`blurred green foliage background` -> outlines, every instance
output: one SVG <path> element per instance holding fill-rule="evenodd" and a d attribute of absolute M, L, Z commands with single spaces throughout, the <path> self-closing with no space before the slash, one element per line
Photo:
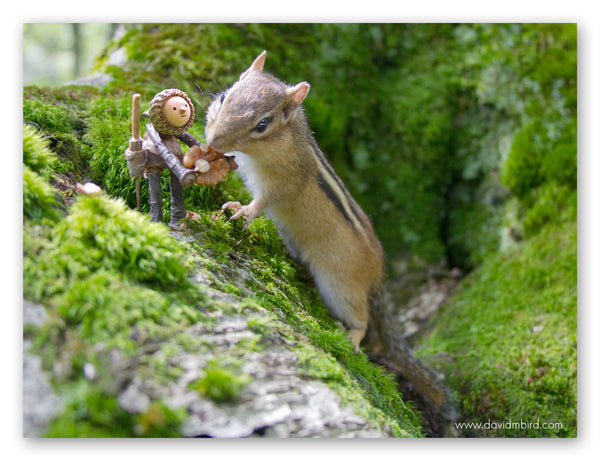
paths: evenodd
<path fill-rule="evenodd" d="M 213 94 L 231 84 L 264 48 L 268 51 L 266 69 L 288 83 L 308 80 L 312 90 L 304 105 L 317 140 L 348 187 L 372 219 L 389 255 L 419 264 L 443 261 L 468 271 L 480 264 L 487 255 L 513 240 L 533 235 L 547 221 L 576 218 L 577 152 L 576 148 L 577 70 L 577 29 L 575 24 L 132 24 L 124 25 L 118 39 L 110 41 L 96 59 L 93 72 L 106 72 L 114 77 L 109 89 L 142 92 L 148 98 L 165 87 L 178 87 L 191 95 L 197 105 L 197 129 L 202 132 L 202 114 Z M 82 25 L 101 40 L 114 27 L 110 25 Z M 24 26 L 24 48 L 36 37 L 36 25 Z M 114 65 L 110 57 L 125 50 L 127 57 L 126 65 Z M 58 52 L 56 44 L 50 39 L 47 46 Z"/>
<path fill-rule="evenodd" d="M 109 23 L 24 23 L 23 28 L 23 84 L 28 85 L 55 85 L 62 84 L 88 74 L 94 65 L 95 58 L 102 50 L 114 35 L 117 25 Z"/>

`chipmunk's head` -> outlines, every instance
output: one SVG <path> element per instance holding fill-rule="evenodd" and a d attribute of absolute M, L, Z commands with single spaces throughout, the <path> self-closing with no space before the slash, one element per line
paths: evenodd
<path fill-rule="evenodd" d="M 218 94 L 207 110 L 207 121 L 205 129 L 205 136 L 208 145 L 221 152 L 239 151 L 252 155 L 259 155 L 268 142 L 281 135 L 282 130 L 294 117 L 298 108 L 308 93 L 310 85 L 304 81 L 294 86 L 289 86 L 263 71 L 267 51 L 263 51 L 246 71 L 241 74 L 239 80 L 228 89 Z"/>

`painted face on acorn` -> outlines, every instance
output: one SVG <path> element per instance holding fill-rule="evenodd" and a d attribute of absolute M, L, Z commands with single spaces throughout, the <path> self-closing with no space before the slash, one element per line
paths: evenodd
<path fill-rule="evenodd" d="M 176 127 L 182 127 L 189 121 L 191 113 L 190 108 L 186 100 L 179 96 L 174 96 L 166 101 L 163 108 L 163 113 L 168 123 Z"/>

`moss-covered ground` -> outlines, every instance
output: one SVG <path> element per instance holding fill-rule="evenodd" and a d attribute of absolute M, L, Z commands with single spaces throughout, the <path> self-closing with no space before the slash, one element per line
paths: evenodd
<path fill-rule="evenodd" d="M 150 223 L 148 215 L 133 210 L 118 194 L 132 185 L 122 158 L 128 139 L 127 96 L 112 98 L 91 97 L 88 89 L 70 88 L 68 101 L 61 92 L 32 90 L 26 93 L 24 117 L 39 127 L 41 134 L 30 125 L 24 125 L 24 169 L 23 276 L 24 298 L 45 307 L 49 318 L 41 328 L 29 326 L 24 333 L 33 345 L 32 352 L 41 356 L 44 369 L 50 372 L 56 392 L 65 399 L 65 410 L 48 429 L 47 437 L 176 436 L 187 415 L 185 408 L 171 408 L 159 398 L 143 412 L 135 415 L 123 409 L 116 397 L 135 372 L 162 382 L 177 378 L 182 371 L 168 361 L 177 350 L 201 354 L 211 351 L 211 344 L 185 333 L 189 327 L 201 325 L 210 329 L 215 313 L 239 314 L 261 310 L 262 316 L 248 318 L 248 327 L 257 335 L 230 348 L 227 355 L 207 364 L 204 375 L 190 387 L 215 402 L 233 402 L 248 379 L 237 372 L 248 351 L 263 349 L 288 324 L 297 344 L 298 362 L 305 374 L 325 382 L 340 395 L 344 404 L 354 404 L 357 395 L 373 407 L 355 404 L 358 414 L 389 427 L 396 436 L 420 436 L 420 422 L 412 409 L 402 400 L 393 377 L 368 361 L 364 354 L 354 354 L 344 331 L 334 322 L 313 288 L 302 279 L 302 269 L 289 259 L 271 221 L 260 217 L 244 232 L 243 223 L 230 221 L 226 214 L 217 213 L 220 205 L 230 194 L 245 197 L 238 179 L 231 177 L 212 191 L 199 186 L 185 192 L 188 209 L 197 215 L 185 219 L 178 239 L 173 237 L 165 223 Z M 68 114 L 78 113 L 87 127 L 72 141 L 88 160 L 76 168 L 64 160 L 66 156 L 53 142 L 73 129 Z M 91 176 L 105 189 L 102 197 L 79 196 L 73 192 L 74 180 L 82 181 Z M 121 165 L 125 173 L 113 175 L 97 166 L 104 163 Z M 226 296 L 233 296 L 234 302 L 225 302 L 207 294 L 208 286 Z M 193 277 L 201 272 L 204 283 L 196 283 Z M 113 182 L 102 180 L 111 175 Z"/>
<path fill-rule="evenodd" d="M 464 281 L 459 291 L 430 325 L 430 334 L 420 341 L 419 356 L 443 372 L 449 385 L 459 393 L 461 406 L 461 435 L 495 437 L 574 437 L 577 433 L 577 227 L 575 222 L 564 226 L 548 226 L 536 236 L 509 252 L 488 260 Z"/>

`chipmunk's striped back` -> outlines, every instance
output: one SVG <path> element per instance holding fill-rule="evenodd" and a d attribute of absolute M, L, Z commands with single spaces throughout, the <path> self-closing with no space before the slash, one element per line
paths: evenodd
<path fill-rule="evenodd" d="M 313 142 L 312 151 L 317 160 L 319 169 L 317 179 L 318 184 L 329 200 L 331 200 L 347 222 L 366 239 L 371 239 L 375 238 L 371 223 L 366 215 L 347 190 L 340 178 L 336 175 L 333 169 L 326 159 L 324 155 L 317 145 Z"/>

